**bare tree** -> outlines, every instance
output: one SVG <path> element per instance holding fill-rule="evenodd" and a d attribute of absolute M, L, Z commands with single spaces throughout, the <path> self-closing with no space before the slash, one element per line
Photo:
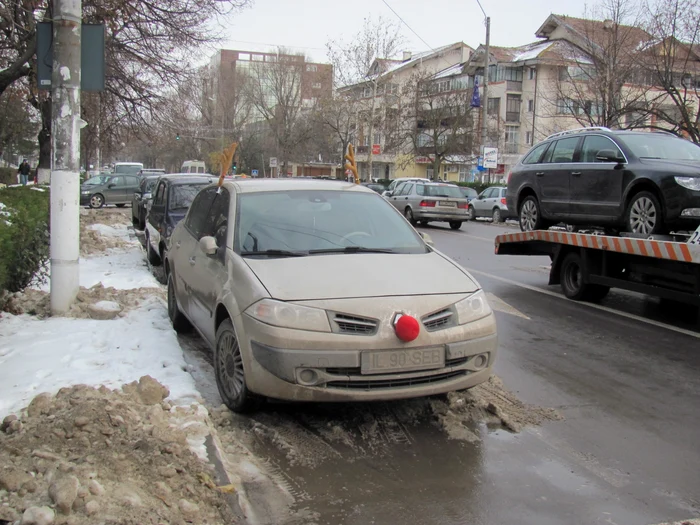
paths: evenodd
<path fill-rule="evenodd" d="M 25 89 L 20 83 L 16 83 L 0 95 L 0 158 L 13 164 L 17 155 L 25 156 L 31 154 L 35 151 L 35 140 L 38 125 L 36 113 L 26 101 Z"/>
<path fill-rule="evenodd" d="M 313 120 L 318 123 L 332 134 L 338 146 L 338 159 L 341 164 L 344 164 L 344 156 L 347 149 L 348 145 L 355 142 L 356 134 L 356 124 L 355 101 L 349 93 L 335 93 L 322 98 L 314 109 Z"/>
<path fill-rule="evenodd" d="M 30 61 L 35 52 L 36 42 L 35 38 L 36 30 L 36 22 L 34 12 L 36 2 L 32 0 L 5 0 L 0 6 L 0 95 L 12 84 L 30 73 Z"/>
<path fill-rule="evenodd" d="M 289 160 L 297 146 L 307 140 L 309 136 L 308 122 L 303 108 L 302 89 L 303 70 L 305 63 L 305 57 L 299 54 L 295 55 L 290 54 L 283 49 L 278 49 L 277 61 L 250 62 L 245 88 L 247 99 L 254 109 L 251 118 L 265 121 L 271 134 L 274 138 L 282 161 L 283 171 L 287 173 Z"/>
<path fill-rule="evenodd" d="M 474 140 L 473 109 L 470 105 L 472 90 L 457 77 L 436 78 L 430 72 L 423 72 L 412 76 L 403 88 L 403 97 L 407 101 L 401 121 L 405 141 L 415 156 L 426 156 L 432 159 L 434 177 L 439 177 L 440 167 L 447 158 L 454 155 L 466 156 L 471 154 Z"/>
<path fill-rule="evenodd" d="M 561 63 L 553 92 L 557 99 L 550 101 L 556 109 L 557 114 L 573 116 L 581 125 L 621 128 L 645 127 L 647 120 L 660 100 L 659 94 L 650 89 L 640 60 L 640 51 L 651 38 L 640 26 L 639 7 L 631 0 L 604 0 L 583 19 L 569 19 L 574 31 L 570 40 L 559 44 Z"/>
<path fill-rule="evenodd" d="M 380 16 L 376 20 L 370 17 L 365 19 L 362 29 L 349 43 L 333 39 L 326 44 L 327 54 L 334 67 L 336 87 L 365 83 L 370 89 L 370 99 L 357 97 L 345 98 L 344 102 L 348 105 L 348 111 L 354 114 L 367 114 L 369 145 L 368 154 L 368 178 L 372 178 L 372 143 L 374 135 L 376 100 L 378 93 L 386 88 L 382 84 L 382 76 L 393 58 L 400 52 L 405 40 L 402 34 L 400 23 L 387 20 Z M 350 129 L 344 129 L 343 135 L 348 136 Z"/>
<path fill-rule="evenodd" d="M 657 0 L 645 6 L 646 28 L 653 38 L 644 49 L 643 63 L 646 65 L 650 82 L 664 93 L 663 101 L 654 110 L 653 114 L 662 123 L 659 127 L 667 129 L 687 137 L 696 143 L 700 143 L 700 113 L 697 100 L 700 95 L 700 56 L 698 52 L 700 33 L 700 6 L 696 0 Z"/>

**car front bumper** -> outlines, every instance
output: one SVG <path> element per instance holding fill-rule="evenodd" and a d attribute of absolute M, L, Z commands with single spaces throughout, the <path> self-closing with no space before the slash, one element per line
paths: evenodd
<path fill-rule="evenodd" d="M 243 333 L 247 336 L 239 339 L 243 353 L 248 388 L 255 393 L 276 399 L 325 402 L 386 400 L 419 397 L 470 388 L 487 380 L 490 376 L 498 345 L 494 315 L 492 314 L 475 322 L 443 329 L 413 343 L 403 344 L 397 339 L 392 343 L 383 340 L 378 346 L 374 337 L 311 332 L 268 326 L 244 314 L 236 319 L 239 334 Z M 405 350 L 445 349 L 445 366 L 437 369 L 404 371 L 394 373 L 362 374 L 362 352 L 374 350 Z M 333 345 L 334 340 L 340 341 L 341 345 Z"/>
<path fill-rule="evenodd" d="M 80 205 L 82 206 L 89 205 L 92 194 L 91 193 L 89 194 L 81 194 L 80 197 Z"/>

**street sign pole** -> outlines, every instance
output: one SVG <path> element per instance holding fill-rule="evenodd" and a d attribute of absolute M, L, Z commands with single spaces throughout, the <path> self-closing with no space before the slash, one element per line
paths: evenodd
<path fill-rule="evenodd" d="M 52 114 L 51 134 L 52 158 L 50 188 L 50 307 L 53 315 L 65 314 L 75 299 L 79 289 L 79 262 L 80 128 L 83 123 L 80 117 L 81 67 L 81 25 L 82 9 L 81 0 L 54 0 L 53 25 Z"/>

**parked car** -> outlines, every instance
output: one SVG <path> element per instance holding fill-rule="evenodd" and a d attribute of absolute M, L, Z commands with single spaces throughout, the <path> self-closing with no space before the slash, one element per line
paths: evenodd
<path fill-rule="evenodd" d="M 364 182 L 366 183 L 362 183 L 362 185 L 376 192 L 377 193 L 381 194 L 385 191 L 386 187 L 383 185 L 378 183 L 368 182 Z"/>
<path fill-rule="evenodd" d="M 388 187 L 382 194 L 384 196 L 388 196 L 388 194 L 394 192 L 398 184 L 405 182 L 413 181 L 414 182 L 418 181 L 425 182 L 430 182 L 430 180 L 426 178 L 400 178 L 394 180 L 390 183 Z"/>
<path fill-rule="evenodd" d="M 508 185 L 507 200 L 510 212 L 518 215 L 522 231 L 543 229 L 560 222 L 570 225 L 598 226 L 646 235 L 664 233 L 672 229 L 693 231 L 700 223 L 700 146 L 665 132 L 612 131 L 606 128 L 584 128 L 555 134 L 533 147 L 511 171 Z"/>
<path fill-rule="evenodd" d="M 474 189 L 473 188 L 460 186 L 460 190 L 462 194 L 469 202 L 475 198 L 478 197 L 478 192 Z"/>
<path fill-rule="evenodd" d="M 164 263 L 168 286 L 168 314 L 176 331 L 184 331 L 193 326 L 213 349 L 216 382 L 223 400 L 234 411 L 251 409 L 263 397 L 299 401 L 362 401 L 416 397 L 470 388 L 487 380 L 496 355 L 497 337 L 493 313 L 479 284 L 458 264 L 433 249 L 386 201 L 364 186 L 344 182 L 252 179 L 224 182 L 220 192 L 215 185 L 203 189 L 194 200 L 185 219 L 175 227 Z M 375 268 L 391 268 L 391 278 L 375 277 Z"/>
<path fill-rule="evenodd" d="M 88 184 L 87 181 L 81 185 L 80 204 L 87 205 L 92 208 L 100 208 L 106 204 L 113 204 L 119 207 L 124 207 L 127 203 L 131 203 L 134 192 L 138 189 L 140 182 L 139 176 L 131 175 L 111 175 L 106 181 L 100 184 Z"/>
<path fill-rule="evenodd" d="M 482 192 L 478 197 L 470 201 L 468 210 L 469 220 L 474 220 L 479 217 L 491 217 L 494 223 L 499 223 L 511 217 L 506 203 L 506 197 L 507 187 L 489 187 Z"/>
<path fill-rule="evenodd" d="M 165 175 L 166 172 L 165 169 L 159 168 L 149 169 L 151 168 L 145 168 L 141 170 L 140 169 L 139 176 L 144 177 L 150 175 Z"/>
<path fill-rule="evenodd" d="M 412 182 L 402 182 L 385 198 L 404 215 L 409 222 L 414 225 L 419 222 L 423 225 L 433 222 L 448 222 L 452 229 L 459 229 L 464 221 L 468 219 L 467 211 L 468 207 L 468 202 L 457 186 L 443 183 L 427 182 L 419 181 Z"/>
<path fill-rule="evenodd" d="M 151 201 L 148 206 L 145 228 L 145 238 L 148 261 L 153 265 L 159 265 L 164 259 L 169 246 L 170 237 L 175 227 L 185 216 L 194 198 L 201 189 L 216 180 L 213 176 L 188 174 L 170 174 L 159 178 Z"/>
<path fill-rule="evenodd" d="M 152 201 L 153 192 L 160 175 L 141 176 L 139 188 L 134 192 L 132 200 L 132 223 L 135 228 L 140 230 L 144 230 L 146 221 L 147 211 L 147 207 Z"/>
<path fill-rule="evenodd" d="M 112 173 L 115 174 L 138 175 L 141 170 L 143 170 L 143 163 L 135 162 L 116 162 L 113 167 Z"/>
<path fill-rule="evenodd" d="M 112 176 L 111 174 L 107 173 L 102 173 L 89 177 L 84 181 L 82 182 L 81 186 L 97 186 L 105 184 Z"/>

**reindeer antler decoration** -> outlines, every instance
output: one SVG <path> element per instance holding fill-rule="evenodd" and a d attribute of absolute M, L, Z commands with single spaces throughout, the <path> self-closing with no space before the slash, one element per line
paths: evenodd
<path fill-rule="evenodd" d="M 232 143 L 229 147 L 225 148 L 221 154 L 219 154 L 219 161 L 221 169 L 220 177 L 218 183 L 218 187 L 221 187 L 223 184 L 225 176 L 228 172 L 231 166 L 237 149 L 238 143 Z"/>
<path fill-rule="evenodd" d="M 348 144 L 348 152 L 345 156 L 345 158 L 348 162 L 345 165 L 346 170 L 349 170 L 353 173 L 355 182 L 357 185 L 360 182 L 358 174 L 356 162 L 354 156 L 354 148 L 352 144 Z"/>

